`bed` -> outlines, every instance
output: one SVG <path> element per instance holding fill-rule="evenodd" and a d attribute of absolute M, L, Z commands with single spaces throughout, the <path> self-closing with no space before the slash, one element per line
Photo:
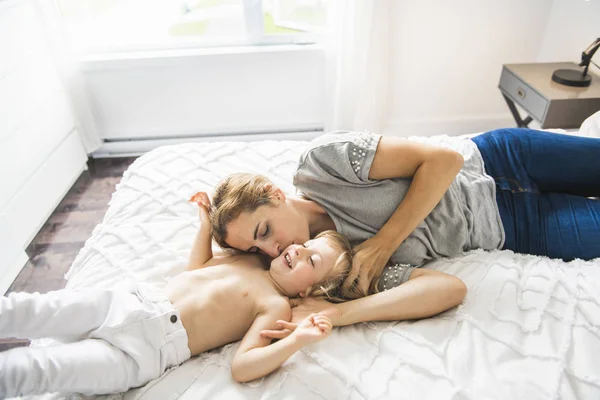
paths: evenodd
<path fill-rule="evenodd" d="M 235 383 L 230 375 L 230 365 L 237 343 L 207 352 L 184 363 L 143 387 L 103 398 L 132 400 L 177 399 L 379 399 L 600 399 L 600 259 L 566 263 L 541 257 L 520 255 L 507 251 L 487 251 L 475 250 L 458 258 L 438 260 L 428 264 L 429 268 L 457 275 L 468 285 L 468 295 L 462 305 L 430 319 L 408 322 L 365 323 L 336 329 L 327 340 L 308 346 L 288 360 L 280 369 L 266 378 L 246 384 Z M 308 143 L 299 141 L 267 141 L 263 142 L 219 142 L 173 145 L 156 149 L 138 158 L 125 173 L 113 196 L 106 214 L 78 255 L 67 275 L 67 287 L 110 286 L 126 281 L 147 281 L 162 287 L 169 277 L 183 271 L 198 224 L 197 210 L 185 200 L 197 190 L 209 191 L 223 177 L 231 172 L 245 171 L 265 174 L 287 193 L 294 193 L 291 178 L 297 159 Z M 47 398 L 63 398 L 59 393 Z"/>

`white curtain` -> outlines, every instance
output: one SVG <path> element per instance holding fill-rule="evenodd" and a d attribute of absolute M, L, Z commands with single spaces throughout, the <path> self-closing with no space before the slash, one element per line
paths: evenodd
<path fill-rule="evenodd" d="M 389 106 L 390 66 L 390 39 L 391 0 L 333 0 L 329 13 L 329 36 L 327 46 L 327 109 L 325 121 L 325 131 L 341 129 L 348 130 L 364 130 L 374 132 L 383 132 L 387 124 L 387 114 Z"/>
<path fill-rule="evenodd" d="M 102 144 L 96 123 L 83 76 L 69 49 L 59 12 L 53 0 L 32 0 L 34 4 L 42 30 L 49 44 L 53 59 L 61 79 L 75 117 L 78 131 L 88 154 L 98 149 Z"/>

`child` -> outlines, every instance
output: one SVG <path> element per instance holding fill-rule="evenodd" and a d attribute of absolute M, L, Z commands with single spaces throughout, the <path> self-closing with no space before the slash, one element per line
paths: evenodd
<path fill-rule="evenodd" d="M 326 232 L 302 245 L 291 244 L 271 264 L 268 271 L 257 255 L 213 256 L 209 212 L 210 202 L 206 193 L 197 193 L 191 200 L 199 205 L 201 225 L 191 252 L 188 270 L 170 280 L 165 289 L 160 291 L 143 284 L 134 284 L 121 288 L 101 289 L 93 288 L 60 290 L 46 294 L 13 293 L 0 299 L 0 337 L 39 338 L 48 336 L 64 342 L 58 346 L 19 348 L 0 353 L 0 398 L 57 391 L 96 394 L 119 392 L 142 385 L 162 374 L 165 370 L 205 351 L 242 339 L 232 363 L 232 374 L 235 381 L 246 382 L 267 375 L 303 346 L 328 337 L 333 324 L 326 316 L 312 315 L 304 319 L 292 335 L 271 345 L 271 339 L 260 336 L 261 329 L 274 329 L 290 319 L 291 309 L 288 297 L 302 295 L 313 286 L 329 285 L 341 281 L 351 265 L 351 247 L 337 232 Z"/>

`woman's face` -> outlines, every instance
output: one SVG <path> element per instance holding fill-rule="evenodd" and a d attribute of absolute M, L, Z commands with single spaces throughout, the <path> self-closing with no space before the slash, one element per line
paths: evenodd
<path fill-rule="evenodd" d="M 274 199 L 272 206 L 267 205 L 261 206 L 252 212 L 243 212 L 234 220 L 228 223 L 226 241 L 228 245 L 239 250 L 252 253 L 261 252 L 273 258 L 279 256 L 283 250 L 292 244 L 302 244 L 310 239 L 309 226 L 307 220 L 285 201 L 285 196 L 281 199 Z"/>
<path fill-rule="evenodd" d="M 303 244 L 292 244 L 283 251 L 280 256 L 276 258 L 271 262 L 270 269 L 270 274 L 272 278 L 285 292 L 289 296 L 294 297 L 301 293 L 303 293 L 311 286 L 323 280 L 330 273 L 342 251 L 330 246 L 328 238 L 321 237 L 321 238 L 310 240 Z"/>

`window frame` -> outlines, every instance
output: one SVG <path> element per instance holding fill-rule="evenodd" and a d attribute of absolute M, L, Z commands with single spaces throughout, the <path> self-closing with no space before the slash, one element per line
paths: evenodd
<path fill-rule="evenodd" d="M 224 48 L 239 49 L 245 47 L 251 47 L 299 45 L 318 45 L 323 42 L 325 34 L 308 32 L 295 34 L 286 33 L 276 34 L 264 34 L 264 13 L 262 0 L 240 0 L 244 9 L 244 15 L 246 34 L 245 38 L 209 39 L 197 37 L 179 38 L 165 43 L 141 43 L 130 45 L 105 44 L 91 47 L 76 46 L 71 49 L 76 58 L 81 59 L 93 58 L 97 56 L 110 59 L 110 55 L 127 54 L 131 56 L 140 55 L 145 52 L 173 52 L 181 55 L 187 52 L 202 49 L 213 49 Z M 38 0 L 42 2 L 51 2 L 54 9 L 54 13 L 63 27 L 64 38 L 69 42 L 69 35 L 66 31 L 66 23 L 62 16 L 58 0 Z M 221 53 L 217 50 L 208 50 L 216 53 Z"/>

